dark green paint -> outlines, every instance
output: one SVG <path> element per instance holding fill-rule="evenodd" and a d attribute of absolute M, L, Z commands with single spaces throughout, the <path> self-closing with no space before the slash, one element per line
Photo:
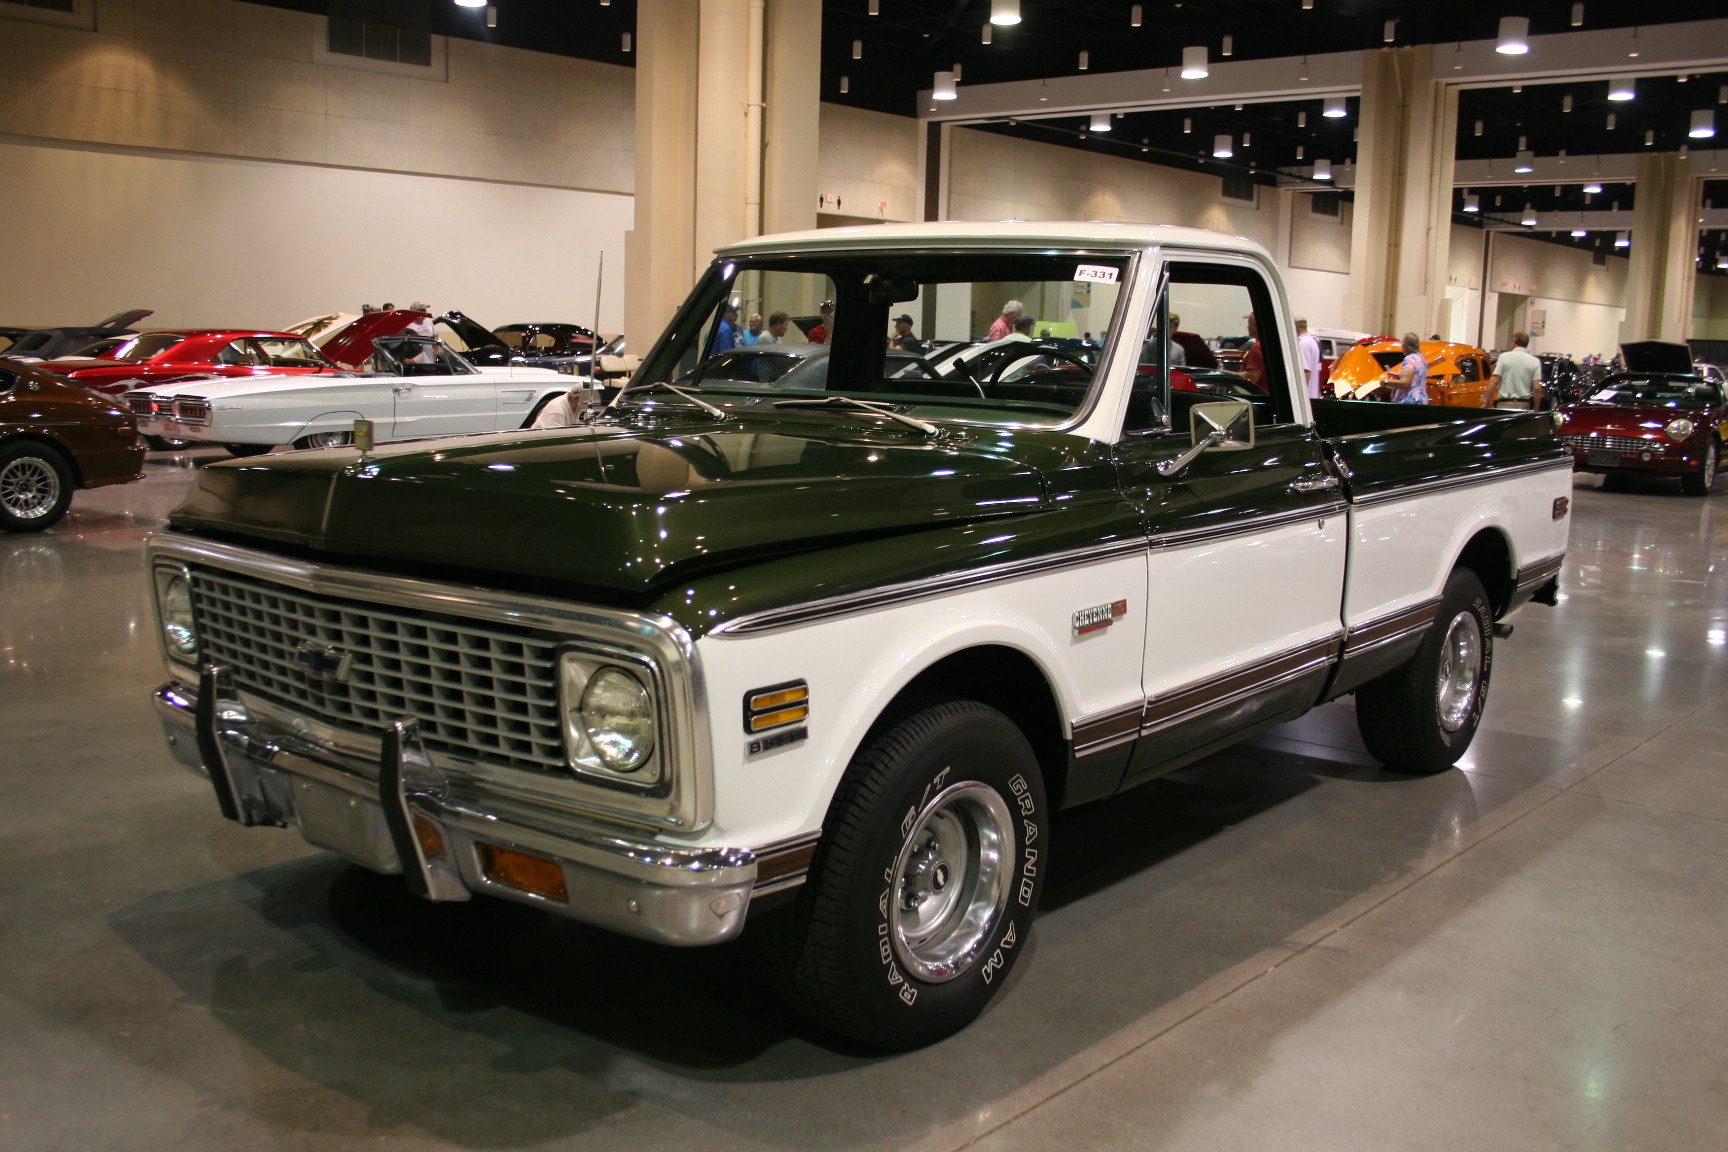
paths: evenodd
<path fill-rule="evenodd" d="M 1360 499 L 1416 483 L 1453 478 L 1524 464 L 1570 462 L 1570 453 L 1556 438 L 1549 413 L 1518 413 L 1505 411 L 1347 401 L 1313 401 L 1317 430 L 1332 441 L 1342 462 L 1348 467 L 1351 497 Z"/>

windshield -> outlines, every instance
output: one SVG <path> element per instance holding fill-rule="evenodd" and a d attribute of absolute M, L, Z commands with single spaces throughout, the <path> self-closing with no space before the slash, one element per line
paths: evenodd
<path fill-rule="evenodd" d="M 1617 404 L 1633 404 L 1672 407 L 1706 407 L 1723 403 L 1720 387 L 1707 382 L 1657 378 L 1659 379 L 1623 379 L 1614 381 L 1593 393 L 1590 398 L 1594 402 Z"/>
<path fill-rule="evenodd" d="M 1115 322 L 1132 261 L 1129 254 L 1096 255 L 1000 252 L 894 252 L 757 257 L 712 268 L 632 381 L 644 402 L 677 404 L 677 400 L 645 391 L 648 384 L 669 383 L 723 407 L 751 407 L 791 398 L 842 395 L 888 405 L 902 415 L 1008 426 L 1058 426 L 1082 409 L 1094 384 L 1098 348 Z"/>

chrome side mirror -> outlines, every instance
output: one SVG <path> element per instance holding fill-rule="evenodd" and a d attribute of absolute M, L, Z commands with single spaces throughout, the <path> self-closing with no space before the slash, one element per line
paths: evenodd
<path fill-rule="evenodd" d="M 1226 400 L 1195 405 L 1190 411 L 1190 432 L 1193 446 L 1179 456 L 1159 463 L 1156 469 L 1162 478 L 1176 478 L 1202 453 L 1211 450 L 1231 451 L 1249 449 L 1254 446 L 1253 407 L 1248 401 Z"/>

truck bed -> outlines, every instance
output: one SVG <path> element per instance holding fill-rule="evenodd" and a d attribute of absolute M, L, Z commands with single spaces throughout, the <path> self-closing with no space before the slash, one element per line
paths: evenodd
<path fill-rule="evenodd" d="M 1351 500 L 1358 502 L 1415 485 L 1466 481 L 1477 475 L 1522 466 L 1550 466 L 1570 459 L 1567 449 L 1556 439 L 1551 415 L 1542 413 L 1321 399 L 1312 401 L 1316 432 L 1330 444 L 1346 471 Z"/>

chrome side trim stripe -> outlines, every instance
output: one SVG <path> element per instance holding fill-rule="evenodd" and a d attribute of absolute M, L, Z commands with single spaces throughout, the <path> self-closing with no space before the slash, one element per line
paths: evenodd
<path fill-rule="evenodd" d="M 1137 739 L 1145 704 L 1143 700 L 1122 707 L 1077 720 L 1072 723 L 1073 752 L 1077 755 L 1084 755 L 1106 750 Z"/>
<path fill-rule="evenodd" d="M 1206 712 L 1240 701 L 1265 690 L 1281 685 L 1337 661 L 1343 634 L 1339 633 L 1273 657 L 1253 667 L 1226 673 L 1148 701 L 1142 719 L 1140 735 L 1149 735 L 1172 727 Z"/>
<path fill-rule="evenodd" d="M 1569 458 L 1562 461 L 1544 460 L 1495 468 L 1463 475 L 1402 484 L 1394 489 L 1352 497 L 1352 504 L 1363 507 L 1417 498 L 1452 489 L 1507 480 L 1518 476 L 1549 471 L 1570 470 L 1572 466 Z"/>
<path fill-rule="evenodd" d="M 753 896 L 762 895 L 803 884 L 806 878 L 821 833 L 811 833 L 770 843 L 752 851 L 757 867 Z"/>
<path fill-rule="evenodd" d="M 1379 619 L 1367 622 L 1350 629 L 1344 645 L 1344 657 L 1349 658 L 1397 642 L 1429 626 L 1438 612 L 1439 600 L 1434 600 Z"/>
<path fill-rule="evenodd" d="M 1233 521 L 1226 525 L 1201 527 L 1160 534 L 1149 539 L 1150 546 L 1157 548 L 1188 546 L 1344 514 L 1349 506 L 1344 500 L 1337 500 L 1323 504 L 1308 505 L 1297 509 Z"/>
<path fill-rule="evenodd" d="M 916 601 L 983 584 L 1089 564 L 1144 552 L 1148 544 L 1142 536 L 1130 539 L 914 581 L 909 581 L 741 616 L 710 631 L 713 636 L 734 636 L 752 635 L 902 603 Z"/>
<path fill-rule="evenodd" d="M 1517 588 L 1520 592 L 1528 588 L 1542 584 L 1559 573 L 1564 565 L 1565 553 L 1534 562 L 1519 570 L 1516 579 Z"/>

